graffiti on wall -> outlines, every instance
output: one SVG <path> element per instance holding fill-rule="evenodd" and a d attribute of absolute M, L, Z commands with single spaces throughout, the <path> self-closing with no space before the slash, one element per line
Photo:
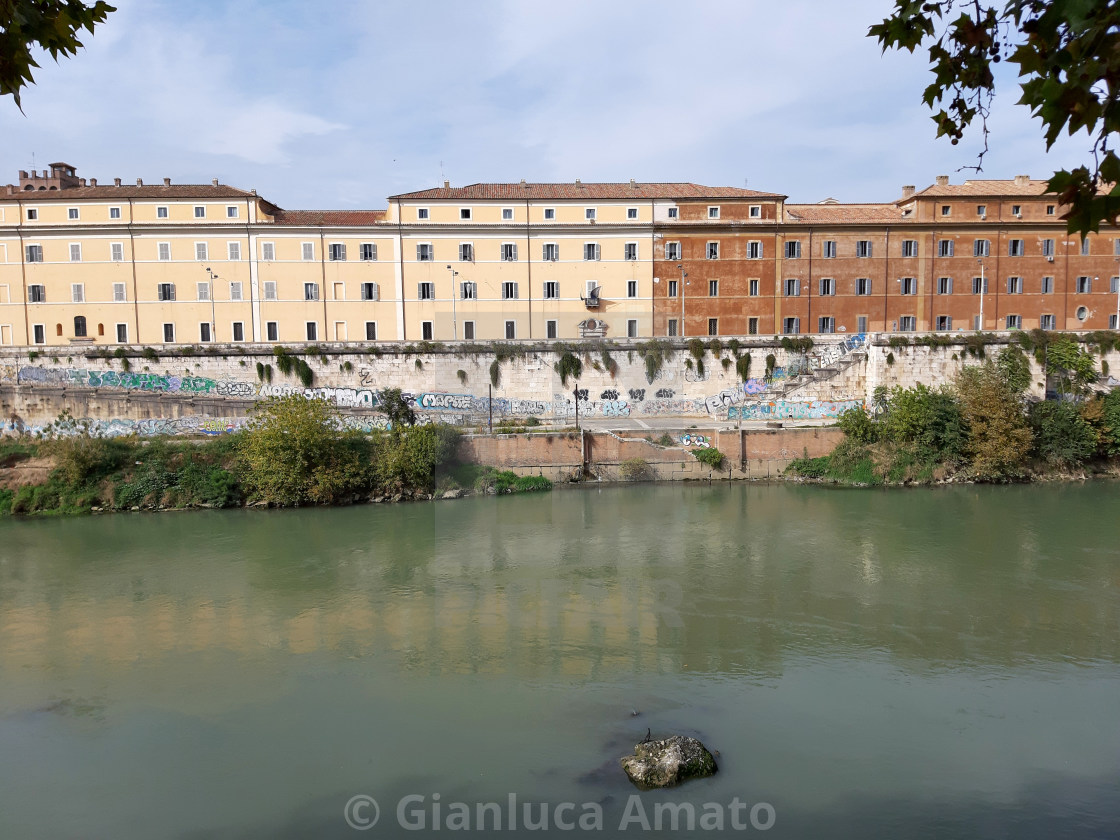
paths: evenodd
<path fill-rule="evenodd" d="M 51 435 L 63 437 L 87 433 L 93 437 L 111 438 L 135 435 L 142 437 L 200 435 L 214 436 L 232 433 L 244 428 L 252 421 L 248 417 L 220 418 L 199 415 L 174 418 L 129 419 L 125 418 L 100 419 L 88 418 L 70 420 L 64 423 L 27 424 L 18 419 L 11 419 L 0 423 L 0 434 L 31 436 Z M 369 432 L 389 428 L 388 420 L 383 416 L 375 415 L 367 417 L 345 416 L 337 419 L 341 428 Z"/>
<path fill-rule="evenodd" d="M 711 444 L 708 438 L 703 435 L 692 433 L 685 433 L 679 436 L 679 440 L 682 445 L 688 447 L 709 448 Z"/>
<path fill-rule="evenodd" d="M 847 337 L 841 342 L 820 347 L 809 355 L 809 364 L 814 369 L 831 366 L 853 350 L 863 347 L 867 338 L 865 333 L 858 333 Z"/>
<path fill-rule="evenodd" d="M 820 419 L 835 418 L 848 409 L 865 407 L 861 400 L 806 400 L 800 401 L 774 400 L 748 403 L 728 409 L 727 419 L 760 420 L 799 419 Z"/>

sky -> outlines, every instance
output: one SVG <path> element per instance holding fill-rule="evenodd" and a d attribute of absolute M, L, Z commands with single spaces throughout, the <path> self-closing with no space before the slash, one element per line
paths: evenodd
<path fill-rule="evenodd" d="M 257 192 L 285 209 L 378 209 L 399 192 L 485 181 L 684 181 L 778 192 L 796 203 L 832 198 L 847 202 L 894 201 L 905 183 L 926 186 L 945 173 L 956 183 L 970 176 L 983 140 L 977 130 L 957 146 L 938 138 L 920 94 L 930 79 L 925 54 L 883 53 L 866 29 L 890 13 L 892 0 L 474 0 L 113 0 L 118 7 L 77 56 L 56 64 L 45 57 L 19 112 L 9 96 L 0 98 L 0 183 L 15 182 L 19 171 L 62 160 L 100 181 L 207 183 L 212 179 Z M 1013 72 L 1003 64 L 982 178 L 1045 177 L 1081 163 L 1091 143 L 1084 137 L 1065 138 L 1047 155 L 1038 122 L 1020 105 Z"/>

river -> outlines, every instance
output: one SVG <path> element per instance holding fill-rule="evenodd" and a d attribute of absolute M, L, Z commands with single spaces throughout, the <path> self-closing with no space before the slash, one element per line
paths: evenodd
<path fill-rule="evenodd" d="M 416 836 L 468 808 L 470 826 L 488 828 L 544 813 L 555 836 L 643 836 L 643 819 L 696 816 L 695 836 L 747 835 L 788 838 L 1034 838 L 1115 836 L 1120 808 L 1120 483 L 856 491 L 780 484 L 664 485 L 558 490 L 550 494 L 349 508 L 144 514 L 0 522 L 0 838 L 27 838 L 307 838 Z M 637 793 L 616 766 L 647 732 L 695 734 L 718 753 L 719 774 L 668 791 Z"/>

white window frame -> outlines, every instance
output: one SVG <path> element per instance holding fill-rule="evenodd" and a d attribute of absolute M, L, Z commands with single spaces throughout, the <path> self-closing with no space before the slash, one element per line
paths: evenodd
<path fill-rule="evenodd" d="M 785 259 L 801 259 L 801 240 L 787 240 L 785 243 Z"/>
<path fill-rule="evenodd" d="M 501 289 L 503 300 L 519 300 L 519 283 L 516 281 L 503 281 Z"/>
<path fill-rule="evenodd" d="M 235 219 L 239 218 L 239 205 L 227 205 L 226 209 L 227 211 L 227 219 Z"/>
<path fill-rule="evenodd" d="M 1025 255 L 1025 239 L 1008 239 L 1008 257 L 1021 257 Z"/>
<path fill-rule="evenodd" d="M 510 207 L 503 207 L 501 210 L 501 221 L 515 221 L 515 213 L 514 208 Z"/>
<path fill-rule="evenodd" d="M 434 262 L 434 247 L 432 242 L 416 242 L 416 262 Z"/>
<path fill-rule="evenodd" d="M 764 245 L 762 241 L 758 240 L 751 240 L 746 243 L 747 247 L 746 258 L 750 260 L 759 260 L 764 259 Z"/>
<path fill-rule="evenodd" d="M 335 262 L 345 262 L 347 259 L 345 243 L 337 242 L 328 242 L 327 248 L 328 261 Z"/>
<path fill-rule="evenodd" d="M 320 293 L 319 284 L 316 282 L 304 282 L 304 302 L 320 301 Z"/>
<path fill-rule="evenodd" d="M 380 292 L 378 283 L 370 281 L 364 281 L 359 285 L 360 293 L 360 299 L 369 302 L 375 302 L 380 300 Z"/>
<path fill-rule="evenodd" d="M 679 207 L 673 206 L 667 208 L 667 218 L 673 220 L 679 219 Z"/>
<path fill-rule="evenodd" d="M 717 205 L 707 206 L 707 218 L 710 220 L 720 220 L 720 206 Z"/>
<path fill-rule="evenodd" d="M 245 341 L 244 321 L 233 321 L 231 324 L 231 342 L 241 343 Z M 236 335 L 240 327 L 241 336 L 240 338 Z"/>
<path fill-rule="evenodd" d="M 990 249 L 991 241 L 988 239 L 974 239 L 974 251 L 973 256 L 977 258 L 986 258 L 990 256 Z"/>
<path fill-rule="evenodd" d="M 628 207 L 626 213 L 627 213 L 626 217 L 628 221 L 631 220 L 638 220 L 639 216 L 639 209 L 636 207 Z"/>
<path fill-rule="evenodd" d="M 917 295 L 917 278 L 913 277 L 901 277 L 899 280 L 899 294 L 902 296 L 913 296 Z"/>
<path fill-rule="evenodd" d="M 274 342 L 279 340 L 278 336 L 279 332 L 278 327 L 279 325 L 277 321 L 267 321 L 265 325 L 266 341 L 270 341 Z"/>
<path fill-rule="evenodd" d="M 938 296 L 953 295 L 953 278 L 950 276 L 941 276 L 937 278 L 935 292 Z"/>
<path fill-rule="evenodd" d="M 227 255 L 228 261 L 240 261 L 241 259 L 240 241 L 227 241 Z"/>
<path fill-rule="evenodd" d="M 601 259 L 601 251 L 600 244 L 596 242 L 584 242 L 584 261 L 597 261 Z"/>
<path fill-rule="evenodd" d="M 193 209 L 193 218 L 198 219 L 206 219 L 206 205 L 195 205 Z"/>
<path fill-rule="evenodd" d="M 80 209 L 77 207 L 67 207 L 67 220 L 69 221 L 80 220 Z"/>
<path fill-rule="evenodd" d="M 827 259 L 832 259 L 836 258 L 837 250 L 837 244 L 836 240 L 824 240 L 822 243 L 822 258 Z"/>
<path fill-rule="evenodd" d="M 459 207 L 459 221 L 471 221 L 473 216 L 473 211 L 471 207 Z"/>
<path fill-rule="evenodd" d="M 68 249 L 70 262 L 82 262 L 82 247 L 81 243 L 69 243 Z"/>
<path fill-rule="evenodd" d="M 315 261 L 315 243 L 312 241 L 301 241 L 301 261 Z"/>
<path fill-rule="evenodd" d="M 872 258 L 873 254 L 873 240 L 857 240 L 856 243 L 855 257 L 863 259 Z"/>
<path fill-rule="evenodd" d="M 160 205 L 156 207 L 156 219 L 169 219 L 169 206 L 165 205 Z"/>
<path fill-rule="evenodd" d="M 71 303 L 86 303 L 85 296 L 84 283 L 71 283 Z"/>
<path fill-rule="evenodd" d="M 720 242 L 717 240 L 711 240 L 706 242 L 705 254 L 707 260 L 720 260 Z"/>
<path fill-rule="evenodd" d="M 113 302 L 127 302 L 127 285 L 123 282 L 115 282 L 112 284 L 113 296 Z"/>
<path fill-rule="evenodd" d="M 915 316 L 911 315 L 905 315 L 899 317 L 899 332 L 911 332 L 916 331 L 917 321 Z"/>
<path fill-rule="evenodd" d="M 626 242 L 624 245 L 624 261 L 639 261 L 639 242 Z"/>
<path fill-rule="evenodd" d="M 1054 287 L 1054 280 L 1053 276 L 1042 276 L 1040 282 L 1040 294 L 1052 294 Z"/>
<path fill-rule="evenodd" d="M 556 208 L 552 207 L 543 208 L 543 220 L 548 221 L 554 221 L 556 217 Z"/>
<path fill-rule="evenodd" d="M 916 258 L 918 254 L 918 241 L 911 239 L 904 239 L 902 242 L 902 249 L 901 253 L 903 258 Z"/>
<path fill-rule="evenodd" d="M 517 247 L 517 243 L 513 242 L 502 242 L 500 248 L 500 256 L 502 262 L 514 262 L 518 261 Z"/>
<path fill-rule="evenodd" d="M 426 207 L 416 207 L 417 215 L 417 221 L 430 221 L 430 208 Z"/>
<path fill-rule="evenodd" d="M 749 205 L 748 210 L 748 218 L 755 219 L 761 218 L 761 205 Z"/>
<path fill-rule="evenodd" d="M 559 291 L 559 281 L 545 281 L 543 285 L 542 298 L 546 300 L 558 300 L 560 296 Z"/>
<path fill-rule="evenodd" d="M 940 239 L 938 242 L 938 258 L 950 258 L 954 256 L 954 240 L 948 239 Z"/>
<path fill-rule="evenodd" d="M 547 262 L 555 262 L 559 260 L 559 247 L 557 242 L 546 242 L 542 244 L 542 261 Z"/>
<path fill-rule="evenodd" d="M 196 283 L 196 299 L 200 302 L 211 302 L 211 284 L 206 281 Z"/>
<path fill-rule="evenodd" d="M 162 343 L 175 343 L 175 323 L 164 323 L 162 326 Z"/>
<path fill-rule="evenodd" d="M 461 281 L 459 291 L 461 300 L 477 300 L 478 296 L 477 287 L 477 283 L 473 281 Z"/>
<path fill-rule="evenodd" d="M 1054 330 L 1056 323 L 1056 317 L 1052 314 L 1040 314 L 1040 328 L 1044 330 Z"/>
<path fill-rule="evenodd" d="M 264 301 L 274 301 L 278 300 L 277 281 L 264 281 Z"/>
<path fill-rule="evenodd" d="M 585 221 L 595 221 L 597 216 L 597 212 L 596 208 L 592 207 L 585 207 Z"/>
<path fill-rule="evenodd" d="M 680 260 L 682 259 L 681 241 L 667 241 L 665 244 L 665 259 L 669 261 Z"/>
<path fill-rule="evenodd" d="M 555 319 L 546 320 L 546 339 L 554 339 L 558 338 L 558 321 Z"/>
<path fill-rule="evenodd" d="M 194 249 L 195 261 L 201 262 L 205 262 L 209 260 L 208 251 L 208 242 L 194 242 Z"/>
<path fill-rule="evenodd" d="M 128 323 L 115 323 L 115 333 L 116 343 L 121 344 L 129 344 L 128 333 Z"/>
<path fill-rule="evenodd" d="M 119 206 L 112 206 L 108 208 L 109 212 L 109 220 L 120 220 L 122 217 L 122 208 Z"/>
<path fill-rule="evenodd" d="M 420 281 L 417 285 L 417 301 L 435 301 L 435 283 L 431 281 Z"/>
<path fill-rule="evenodd" d="M 359 244 L 359 262 L 373 262 L 378 260 L 377 244 L 370 242 L 364 242 Z"/>
<path fill-rule="evenodd" d="M 459 242 L 459 262 L 474 262 L 475 260 L 474 242 Z"/>
<path fill-rule="evenodd" d="M 1007 295 L 1019 295 L 1023 294 L 1024 285 L 1022 276 L 1012 275 L 1007 277 Z"/>
<path fill-rule="evenodd" d="M 110 262 L 124 262 L 124 251 L 123 242 L 112 242 L 110 245 Z"/>
<path fill-rule="evenodd" d="M 870 296 L 873 292 L 873 284 L 871 278 L 863 277 L 855 278 L 854 287 L 854 292 L 856 296 Z"/>
<path fill-rule="evenodd" d="M 364 333 L 366 341 L 377 341 L 377 321 L 366 321 Z"/>
<path fill-rule="evenodd" d="M 638 284 L 636 280 L 627 280 L 627 299 L 636 299 L 638 296 Z"/>
<path fill-rule="evenodd" d="M 270 262 L 275 261 L 275 242 L 271 241 L 263 241 L 261 244 L 261 260 L 265 262 Z"/>
<path fill-rule="evenodd" d="M 823 277 L 819 279 L 819 295 L 817 296 L 824 297 L 835 296 L 837 284 L 835 278 L 829 277 Z"/>
<path fill-rule="evenodd" d="M 243 285 L 242 281 L 231 281 L 229 284 L 230 301 L 238 302 L 239 301 L 243 301 Z"/>
<path fill-rule="evenodd" d="M 28 221 L 34 221 L 38 220 L 38 208 L 26 208 L 26 217 Z"/>
<path fill-rule="evenodd" d="M 157 261 L 172 261 L 172 255 L 171 242 L 157 242 Z"/>

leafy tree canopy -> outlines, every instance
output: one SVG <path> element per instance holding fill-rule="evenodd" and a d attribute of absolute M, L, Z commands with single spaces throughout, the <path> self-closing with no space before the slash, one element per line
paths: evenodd
<path fill-rule="evenodd" d="M 1099 230 L 1102 221 L 1113 225 L 1120 214 L 1120 160 L 1111 144 L 1120 126 L 1120 6 L 1112 0 L 1008 0 L 1001 5 L 979 0 L 895 0 L 894 12 L 880 24 L 871 26 L 869 32 L 885 49 L 928 49 L 934 79 L 924 91 L 923 101 L 936 112 L 937 136 L 948 136 L 955 145 L 968 127 L 979 121 L 984 138 L 980 164 L 987 149 L 987 120 L 995 90 L 993 65 L 1005 60 L 1018 66 L 1022 95 L 1018 103 L 1027 105 L 1041 121 L 1048 150 L 1064 130 L 1072 135 L 1084 129 L 1092 139 L 1091 163 L 1053 174 L 1047 186 L 1065 206 L 1068 231 L 1084 234 Z"/>

